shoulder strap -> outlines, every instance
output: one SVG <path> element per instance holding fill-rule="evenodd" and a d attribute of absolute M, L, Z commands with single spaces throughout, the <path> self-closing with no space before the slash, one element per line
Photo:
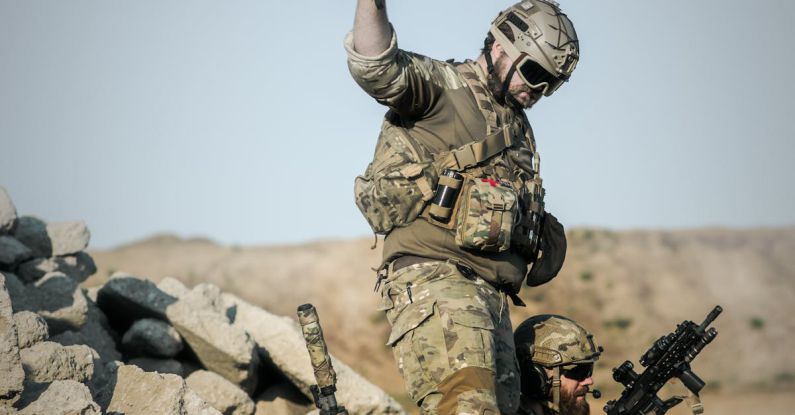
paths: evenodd
<path fill-rule="evenodd" d="M 467 144 L 451 151 L 435 154 L 434 157 L 440 169 L 449 168 L 457 170 L 462 170 L 476 165 L 496 155 L 515 144 L 512 138 L 511 126 L 502 126 L 495 110 L 493 101 L 481 83 L 470 62 L 466 62 L 455 66 L 473 94 L 476 102 L 487 124 L 487 135 L 485 139 Z"/>

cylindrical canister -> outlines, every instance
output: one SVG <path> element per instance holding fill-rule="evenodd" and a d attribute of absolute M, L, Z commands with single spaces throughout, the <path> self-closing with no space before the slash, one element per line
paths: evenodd
<path fill-rule="evenodd" d="M 439 179 L 431 205 L 429 212 L 430 216 L 436 220 L 442 222 L 447 222 L 450 218 L 459 192 L 463 182 L 463 176 L 457 172 L 449 169 L 445 169 Z"/>

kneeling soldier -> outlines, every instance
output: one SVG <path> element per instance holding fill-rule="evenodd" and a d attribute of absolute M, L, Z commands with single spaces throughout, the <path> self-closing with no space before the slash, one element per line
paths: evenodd
<path fill-rule="evenodd" d="M 529 318 L 517 327 L 514 336 L 514 340 L 521 373 L 521 402 L 518 414 L 527 415 L 587 415 L 591 412 L 586 397 L 586 393 L 592 393 L 598 398 L 599 391 L 588 391 L 593 384 L 592 374 L 594 362 L 598 359 L 602 351 L 595 341 L 594 336 L 572 320 L 558 315 L 540 315 Z"/>

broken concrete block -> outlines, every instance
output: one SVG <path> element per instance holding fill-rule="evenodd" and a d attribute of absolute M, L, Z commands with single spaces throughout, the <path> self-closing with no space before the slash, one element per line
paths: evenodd
<path fill-rule="evenodd" d="M 137 321 L 127 330 L 122 339 L 122 347 L 128 354 L 149 356 L 156 357 L 174 357 L 183 350 L 183 342 L 181 337 L 175 329 L 170 325 L 160 320 L 152 319 L 142 319 Z"/>
<path fill-rule="evenodd" d="M 96 272 L 96 266 L 92 258 L 86 252 L 80 252 L 76 254 L 67 256 L 47 258 L 37 258 L 20 264 L 16 271 L 21 279 L 26 283 L 30 284 L 38 280 L 48 273 L 57 272 L 63 273 L 79 283 L 84 281 Z"/>
<path fill-rule="evenodd" d="M 78 330 L 87 322 L 88 305 L 85 297 L 77 282 L 60 272 L 54 272 L 46 275 L 35 283 L 34 288 L 27 288 L 28 299 L 34 306 L 34 311 L 44 318 L 48 325 L 50 335 L 55 335 L 68 330 Z"/>
<path fill-rule="evenodd" d="M 0 375 L 0 411 L 4 407 L 11 406 L 19 400 L 24 387 L 25 374 L 24 374 L 22 361 L 19 353 L 17 332 L 13 318 L 13 311 L 9 294 L 6 288 L 6 278 L 0 273 Z"/>
<path fill-rule="evenodd" d="M 30 347 L 20 350 L 20 356 L 25 372 L 27 382 L 47 383 L 59 380 L 73 380 L 83 383 L 91 379 L 94 371 L 94 352 L 90 347 L 83 345 L 63 346 L 57 343 L 49 341 L 37 343 Z"/>
<path fill-rule="evenodd" d="M 65 346 L 74 345 L 85 345 L 95 350 L 96 352 L 103 361 L 108 361 L 121 360 L 122 356 L 117 349 L 116 343 L 111 335 L 104 326 L 94 319 L 90 318 L 86 322 L 79 330 L 71 330 L 63 332 L 51 337 L 50 340 Z"/>
<path fill-rule="evenodd" d="M 14 231 L 14 237 L 27 246 L 33 251 L 33 257 L 38 258 L 52 257 L 52 246 L 47 231 L 47 223 L 40 219 L 32 216 L 23 216 L 18 219 L 16 228 Z"/>
<path fill-rule="evenodd" d="M 57 256 L 72 255 L 82 251 L 87 248 L 90 238 L 90 233 L 86 225 L 83 221 L 70 221 L 62 222 L 48 223 L 46 227 L 48 235 L 52 245 L 52 255 Z"/>
<path fill-rule="evenodd" d="M 107 409 L 107 413 L 116 413 L 128 415 L 162 415 L 179 414 L 220 415 L 220 413 L 204 401 L 188 387 L 183 379 L 175 375 L 166 375 L 150 372 L 145 372 L 136 366 L 132 365 L 125 365 L 118 368 L 116 375 L 116 381 L 112 397 Z"/>
<path fill-rule="evenodd" d="M 255 415 L 303 415 L 308 413 L 315 407 L 314 403 L 305 396 L 292 384 L 288 382 L 283 382 L 272 385 L 256 397 Z"/>
<path fill-rule="evenodd" d="M 200 370 L 193 373 L 186 378 L 186 382 L 190 388 L 209 404 L 222 413 L 226 415 L 249 415 L 253 414 L 255 408 L 254 403 L 246 392 L 214 372 L 204 370 Z"/>
<path fill-rule="evenodd" d="M 28 311 L 19 311 L 12 316 L 17 329 L 18 341 L 18 345 L 20 349 L 29 347 L 37 343 L 49 339 L 48 326 L 44 319 L 36 313 Z"/>
<path fill-rule="evenodd" d="M 0 185 L 0 234 L 8 234 L 13 231 L 17 221 L 17 212 L 15 207 L 5 188 Z"/>
<path fill-rule="evenodd" d="M 124 363 L 120 361 L 113 361 L 105 362 L 95 359 L 95 365 L 94 374 L 91 380 L 88 384 L 95 402 L 101 407 L 103 413 L 107 411 L 107 408 L 112 398 L 112 395 L 116 385 L 117 372 L 118 368 L 124 366 Z"/>
<path fill-rule="evenodd" d="M 31 310 L 34 308 L 28 299 L 27 289 L 20 279 L 14 274 L 7 272 L 0 272 L 0 276 L 3 276 L 5 280 L 5 286 L 8 291 L 13 309 L 16 312 L 26 310 Z"/>
<path fill-rule="evenodd" d="M 153 318 L 167 321 L 166 312 L 166 307 L 175 302 L 176 298 L 158 289 L 156 285 L 150 281 L 122 273 L 115 273 L 97 293 L 97 304 L 113 324 L 117 324 L 123 327 L 127 327 L 137 320 L 145 318 Z"/>
<path fill-rule="evenodd" d="M 182 282 L 174 278 L 170 277 L 164 277 L 161 281 L 157 283 L 157 287 L 162 291 L 170 295 L 175 298 L 179 298 L 191 291 L 182 283 Z"/>
<path fill-rule="evenodd" d="M 166 312 L 169 320 L 201 362 L 207 369 L 215 372 L 250 393 L 256 388 L 259 359 L 254 342 L 242 328 L 232 326 L 226 316 L 220 313 L 220 305 L 207 298 L 207 290 L 200 288 L 192 291 L 167 308 Z"/>
<path fill-rule="evenodd" d="M 265 355 L 266 362 L 275 366 L 308 397 L 312 397 L 308 387 L 315 383 L 314 376 L 302 332 L 297 323 L 285 317 L 276 316 L 233 295 L 224 293 L 222 297 L 227 308 L 233 307 L 237 310 L 234 326 L 242 328 L 250 334 L 261 348 L 267 351 Z M 388 394 L 359 375 L 349 367 L 332 356 L 333 365 L 338 377 L 338 385 L 337 400 L 351 413 L 405 414 L 403 408 Z"/>
<path fill-rule="evenodd" d="M 19 411 L 19 415 L 38 415 L 42 414 L 55 415 L 99 415 L 102 413 L 99 405 L 94 402 L 88 387 L 74 380 L 59 380 L 51 383 L 38 399 Z"/>
<path fill-rule="evenodd" d="M 32 250 L 16 239 L 10 236 L 2 235 L 0 238 L 0 266 L 7 268 L 10 268 L 32 257 Z"/>
<path fill-rule="evenodd" d="M 140 367 L 143 370 L 147 372 L 157 372 L 163 374 L 172 374 L 184 377 L 186 376 L 185 369 L 181 362 L 173 359 L 162 359 L 146 357 L 137 357 L 130 360 L 126 363 Z"/>

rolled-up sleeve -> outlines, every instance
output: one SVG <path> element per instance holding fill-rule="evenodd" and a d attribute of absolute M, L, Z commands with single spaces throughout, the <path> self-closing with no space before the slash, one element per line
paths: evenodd
<path fill-rule="evenodd" d="M 365 56 L 358 53 L 354 50 L 353 33 L 349 32 L 345 38 L 344 45 L 347 53 L 349 70 L 353 78 L 363 90 L 382 104 L 388 106 L 403 116 L 420 116 L 428 111 L 432 107 L 440 92 L 440 88 L 432 81 L 435 62 L 431 59 L 420 55 L 407 52 L 398 48 L 396 35 L 393 29 L 389 47 L 383 52 L 376 56 Z"/>

